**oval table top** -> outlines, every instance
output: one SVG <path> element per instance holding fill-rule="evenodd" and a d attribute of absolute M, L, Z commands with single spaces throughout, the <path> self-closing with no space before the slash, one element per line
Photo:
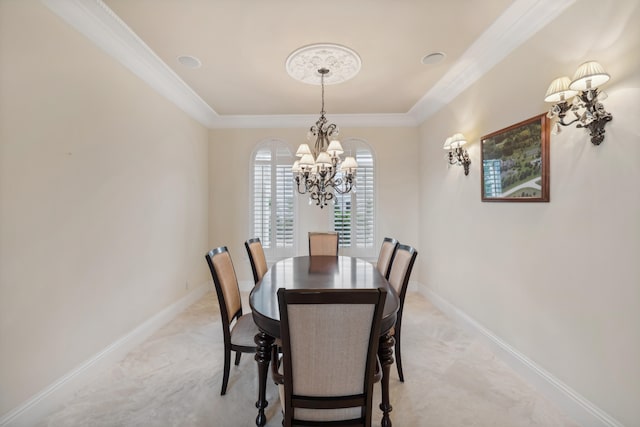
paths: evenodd
<path fill-rule="evenodd" d="M 274 338 L 280 338 L 279 319 L 279 310 L 277 292 L 278 288 L 295 289 L 358 289 L 383 288 L 387 291 L 381 327 L 381 332 L 387 332 L 395 324 L 397 311 L 399 307 L 399 299 L 394 289 L 372 264 L 359 258 L 342 256 L 301 256 L 281 260 L 275 263 L 265 274 L 252 290 L 249 298 L 254 320 L 260 329 Z"/>

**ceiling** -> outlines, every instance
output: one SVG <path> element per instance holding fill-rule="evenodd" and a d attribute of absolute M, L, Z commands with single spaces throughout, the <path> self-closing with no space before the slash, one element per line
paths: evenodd
<path fill-rule="evenodd" d="M 328 116 L 342 115 L 351 117 L 353 122 L 373 122 L 383 125 L 417 124 L 447 103 L 523 42 L 557 16 L 576 0 L 494 0 L 482 2 L 474 0 L 326 0 L 321 3 L 286 0 L 90 0 L 43 0 L 47 6 L 195 118 L 209 127 L 269 126 L 269 122 L 280 124 L 300 115 L 318 115 L 321 107 L 319 87 L 294 80 L 285 69 L 285 61 L 290 53 L 303 46 L 315 43 L 336 43 L 356 50 L 362 62 L 361 70 L 352 80 L 325 87 L 325 107 Z M 202 65 L 198 68 L 188 68 L 176 60 L 181 54 L 197 57 Z M 427 66 L 421 62 L 424 55 L 443 51 L 445 60 Z"/>

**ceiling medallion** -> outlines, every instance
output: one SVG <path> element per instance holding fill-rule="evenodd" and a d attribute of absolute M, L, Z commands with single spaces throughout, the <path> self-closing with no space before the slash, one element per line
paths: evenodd
<path fill-rule="evenodd" d="M 320 85 L 323 78 L 325 85 L 341 83 L 350 79 L 357 75 L 361 68 L 361 60 L 358 54 L 353 50 L 341 45 L 324 43 L 326 44 L 315 44 L 304 46 L 294 51 L 287 57 L 286 64 L 287 73 L 293 78 L 307 84 Z M 324 69 L 330 70 L 327 74 L 321 75 L 317 70 Z"/>

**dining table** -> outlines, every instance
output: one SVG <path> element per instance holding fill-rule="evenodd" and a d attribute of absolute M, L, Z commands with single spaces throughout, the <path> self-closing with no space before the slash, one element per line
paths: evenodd
<path fill-rule="evenodd" d="M 393 363 L 393 353 L 394 343 L 393 330 L 399 305 L 399 297 L 394 289 L 371 262 L 358 258 L 346 256 L 299 256 L 281 260 L 274 263 L 252 290 L 249 298 L 254 320 L 260 331 L 255 337 L 256 351 L 255 359 L 258 367 L 258 392 L 256 425 L 261 427 L 266 424 L 265 408 L 268 404 L 266 397 L 266 384 L 272 348 L 276 339 L 280 338 L 279 308 L 277 294 L 278 288 L 295 289 L 370 289 L 383 288 L 388 291 L 383 311 L 378 349 L 378 355 L 382 369 L 381 388 L 381 401 L 380 408 L 383 412 L 381 427 L 392 427 L 390 413 L 392 409 L 389 396 L 389 381 L 390 367 Z"/>

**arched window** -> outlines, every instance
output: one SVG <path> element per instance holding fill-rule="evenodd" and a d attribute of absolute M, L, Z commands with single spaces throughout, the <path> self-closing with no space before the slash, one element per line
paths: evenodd
<path fill-rule="evenodd" d="M 252 236 L 259 237 L 268 259 L 278 259 L 295 255 L 295 198 L 291 168 L 293 161 L 293 156 L 287 144 L 280 140 L 273 139 L 261 142 L 254 151 L 252 158 Z"/>
<path fill-rule="evenodd" d="M 375 181 L 374 158 L 372 150 L 365 141 L 358 139 L 346 139 L 342 144 L 345 152 L 344 156 L 354 156 L 358 165 L 356 176 L 355 191 L 345 194 L 336 194 L 336 201 L 333 212 L 334 229 L 340 233 L 340 242 L 341 252 L 346 255 L 366 257 L 375 255 Z"/>

